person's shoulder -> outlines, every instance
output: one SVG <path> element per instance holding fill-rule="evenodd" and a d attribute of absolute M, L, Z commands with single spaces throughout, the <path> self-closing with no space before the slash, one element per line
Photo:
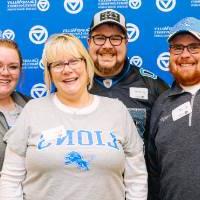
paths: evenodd
<path fill-rule="evenodd" d="M 50 98 L 51 100 L 51 95 L 47 96 L 42 97 L 29 100 L 29 101 L 26 105 L 26 107 L 30 108 L 34 108 L 39 106 L 44 107 L 42 106 L 46 106 L 51 102 Z"/>
<path fill-rule="evenodd" d="M 159 105 L 164 105 L 171 93 L 172 91 L 172 89 L 170 88 L 166 90 L 161 93 L 158 97 L 154 103 L 154 106 Z"/>
<path fill-rule="evenodd" d="M 161 94 L 160 95 L 156 100 L 153 105 L 151 113 L 151 121 L 152 121 L 156 124 L 159 119 L 161 114 L 168 106 L 170 102 L 170 98 L 169 97 L 172 91 L 171 87 L 170 89 L 169 89 L 165 91 Z"/>
<path fill-rule="evenodd" d="M 151 80 L 155 80 L 159 79 L 159 77 L 151 71 L 141 67 L 134 66 L 135 69 L 139 75 L 140 76 L 147 79 Z"/>
<path fill-rule="evenodd" d="M 147 69 L 140 67 L 142 68 L 136 67 L 135 66 L 135 71 L 137 71 L 138 75 L 145 82 L 145 84 L 147 84 L 149 88 L 163 88 L 161 89 L 165 90 L 169 88 L 169 85 L 162 79 L 154 73 L 151 71 Z"/>
<path fill-rule="evenodd" d="M 143 68 L 139 68 L 138 70 L 140 75 L 145 79 L 149 81 L 157 83 L 155 82 L 159 82 L 167 84 L 164 82 L 165 81 L 161 79 L 161 78 L 151 71 L 147 69 Z"/>

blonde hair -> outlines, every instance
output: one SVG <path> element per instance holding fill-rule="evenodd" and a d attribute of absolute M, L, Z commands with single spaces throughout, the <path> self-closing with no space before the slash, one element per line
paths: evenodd
<path fill-rule="evenodd" d="M 50 73 L 49 68 L 49 63 L 56 61 L 56 59 L 59 54 L 63 55 L 68 54 L 72 55 L 74 57 L 80 57 L 84 59 L 86 64 L 86 69 L 88 77 L 88 89 L 91 89 L 93 83 L 94 71 L 94 64 L 88 52 L 82 43 L 79 39 L 72 35 L 62 33 L 60 34 L 55 34 L 50 37 L 46 42 L 43 51 L 42 58 L 42 62 L 44 66 L 44 81 L 46 85 L 48 92 L 51 92 L 51 86 L 52 82 Z"/>

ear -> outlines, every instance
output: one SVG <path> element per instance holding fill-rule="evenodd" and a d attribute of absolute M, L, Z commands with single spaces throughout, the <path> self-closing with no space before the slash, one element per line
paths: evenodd
<path fill-rule="evenodd" d="M 128 35 L 125 41 L 126 46 L 128 43 Z"/>
<path fill-rule="evenodd" d="M 90 46 L 91 40 L 91 38 L 88 38 L 87 41 L 87 45 Z"/>

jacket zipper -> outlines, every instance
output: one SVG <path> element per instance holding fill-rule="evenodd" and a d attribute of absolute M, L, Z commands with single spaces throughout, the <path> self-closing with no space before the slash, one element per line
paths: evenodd
<path fill-rule="evenodd" d="M 192 126 L 192 119 L 193 107 L 195 96 L 196 95 L 192 95 L 191 102 L 191 107 L 192 111 L 189 115 L 189 126 Z"/>

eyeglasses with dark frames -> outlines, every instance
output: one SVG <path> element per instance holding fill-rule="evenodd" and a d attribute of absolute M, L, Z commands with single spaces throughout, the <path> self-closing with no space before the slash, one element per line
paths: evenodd
<path fill-rule="evenodd" d="M 75 59 L 71 59 L 68 61 L 61 61 L 53 62 L 48 64 L 48 68 L 54 71 L 55 72 L 62 72 L 67 65 L 71 70 L 76 70 L 80 68 L 81 67 L 80 63 L 86 59 L 82 58 L 73 58 Z"/>
<path fill-rule="evenodd" d="M 200 53 L 200 43 L 192 43 L 188 45 L 177 44 L 171 45 L 169 46 L 170 50 L 170 54 L 171 53 L 175 55 L 179 55 L 182 54 L 185 48 L 186 48 L 189 53 L 191 54 L 195 54 Z"/>
<path fill-rule="evenodd" d="M 126 37 L 125 36 L 117 35 L 108 36 L 102 35 L 95 35 L 90 37 L 92 38 L 94 43 L 99 46 L 100 46 L 104 45 L 107 39 L 109 39 L 109 42 L 112 44 L 110 45 L 117 46 L 121 45 L 121 44 L 124 39 L 126 39 Z"/>

